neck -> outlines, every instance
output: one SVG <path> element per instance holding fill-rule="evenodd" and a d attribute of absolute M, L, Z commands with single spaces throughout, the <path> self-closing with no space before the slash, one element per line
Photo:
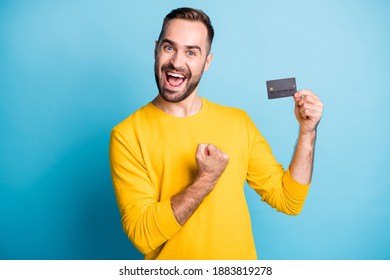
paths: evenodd
<path fill-rule="evenodd" d="M 202 106 L 202 98 L 195 93 L 188 97 L 184 100 L 176 103 L 165 101 L 159 94 L 152 102 L 156 107 L 168 114 L 177 117 L 189 117 L 196 114 L 201 110 Z"/>

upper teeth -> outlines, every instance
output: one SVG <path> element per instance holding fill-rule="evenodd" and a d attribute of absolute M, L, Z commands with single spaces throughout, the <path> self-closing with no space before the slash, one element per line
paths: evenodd
<path fill-rule="evenodd" d="M 168 75 L 179 78 L 184 78 L 184 76 L 180 74 L 176 73 L 168 73 Z"/>

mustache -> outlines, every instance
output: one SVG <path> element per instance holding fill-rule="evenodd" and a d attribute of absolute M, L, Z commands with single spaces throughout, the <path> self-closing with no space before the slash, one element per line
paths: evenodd
<path fill-rule="evenodd" d="M 179 67 L 177 68 L 170 62 L 167 63 L 162 65 L 161 70 L 162 71 L 172 71 L 180 73 L 186 76 L 186 77 L 190 77 L 191 76 L 191 72 L 185 67 Z"/>

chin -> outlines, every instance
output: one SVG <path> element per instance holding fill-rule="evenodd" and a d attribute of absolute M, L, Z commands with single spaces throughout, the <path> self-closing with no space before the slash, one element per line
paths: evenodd
<path fill-rule="evenodd" d="M 160 95 L 165 101 L 173 103 L 178 103 L 186 99 L 190 94 L 180 93 L 182 92 L 176 93 L 167 93 L 165 92 L 161 93 L 160 91 Z"/>

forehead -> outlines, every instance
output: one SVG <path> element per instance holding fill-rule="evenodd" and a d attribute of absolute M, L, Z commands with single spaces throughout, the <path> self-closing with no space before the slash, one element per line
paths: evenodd
<path fill-rule="evenodd" d="M 173 19 L 167 23 L 163 39 L 168 39 L 176 43 L 184 45 L 197 45 L 205 49 L 207 42 L 207 29 L 205 25 L 201 22 L 197 21 L 192 21 L 181 19 Z"/>

